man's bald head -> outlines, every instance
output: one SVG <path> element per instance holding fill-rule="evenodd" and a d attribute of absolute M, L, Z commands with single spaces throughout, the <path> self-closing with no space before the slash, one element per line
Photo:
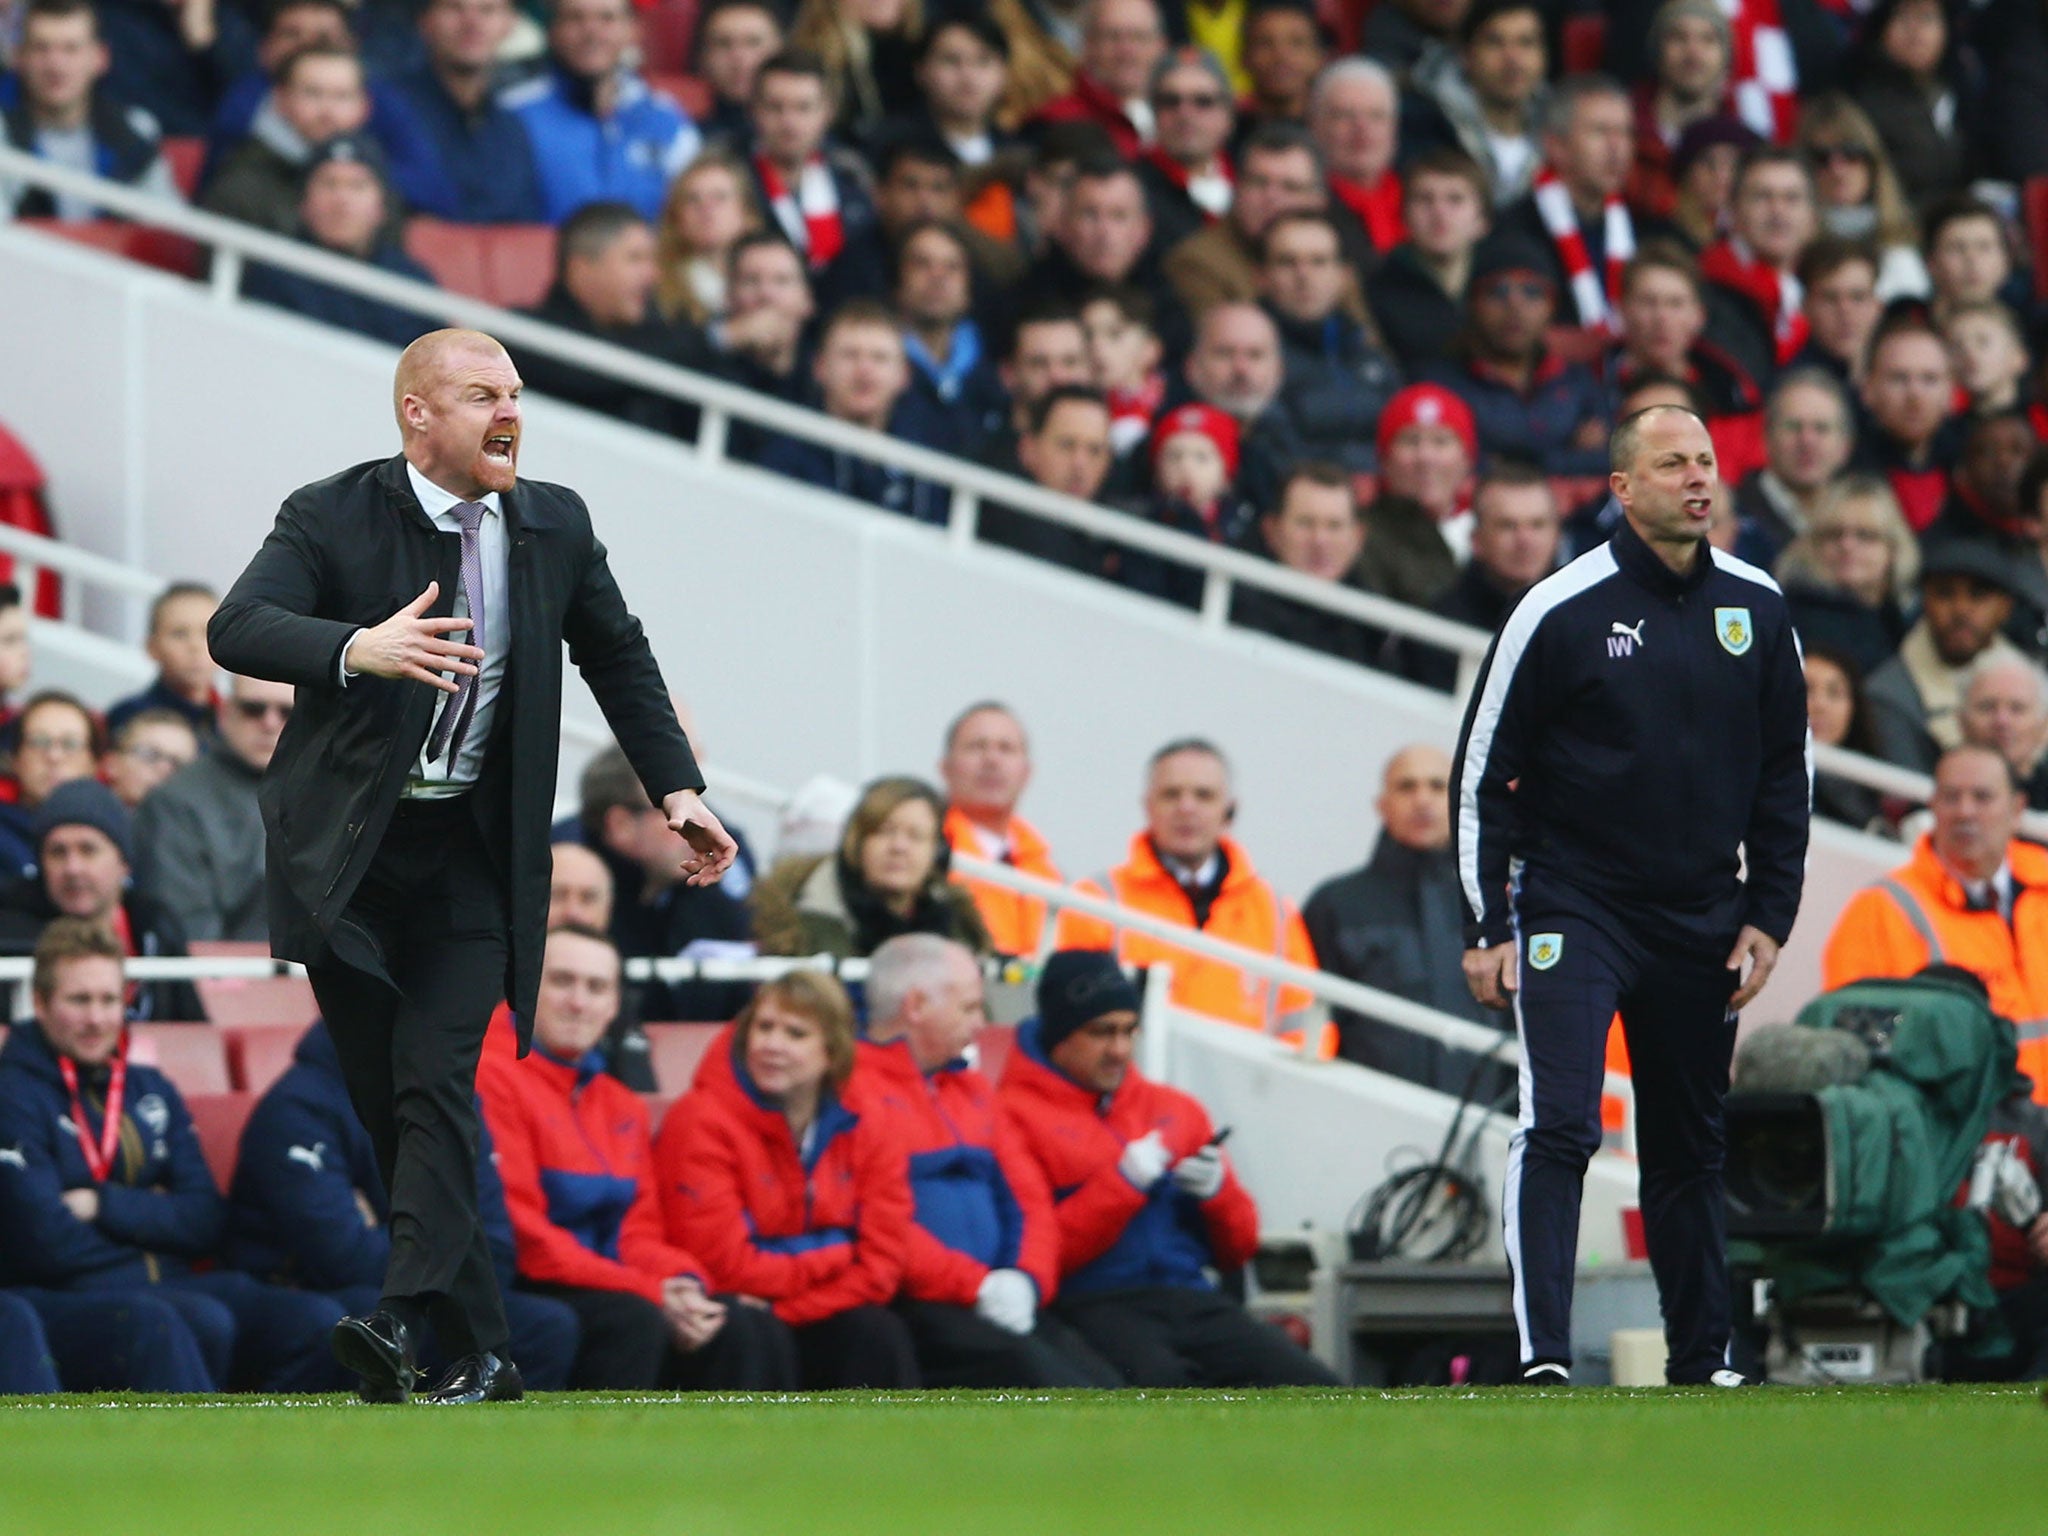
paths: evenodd
<path fill-rule="evenodd" d="M 1404 847 L 1426 851 L 1444 848 L 1450 842 L 1449 785 L 1452 763 L 1449 754 L 1431 744 L 1413 744 L 1398 751 L 1385 766 L 1382 790 L 1375 806 L 1387 835 Z"/>
<path fill-rule="evenodd" d="M 1675 412 L 1705 426 L 1690 408 L 1673 403 L 1663 403 L 1648 406 L 1625 417 L 1616 428 L 1610 440 L 1610 467 L 1613 472 L 1627 472 L 1635 467 L 1635 459 L 1641 450 L 1645 425 L 1666 413 Z"/>
<path fill-rule="evenodd" d="M 495 338 L 475 330 L 441 329 L 416 339 L 402 354 L 394 376 L 394 406 L 406 458 L 423 476 L 447 492 L 469 502 L 514 488 L 522 426 L 519 376 L 506 350 Z"/>
<path fill-rule="evenodd" d="M 615 888 L 611 871 L 600 855 L 580 843 L 560 842 L 552 845 L 552 875 L 547 925 L 550 930 L 565 926 L 609 931 Z"/>
<path fill-rule="evenodd" d="M 501 343 L 486 333 L 464 328 L 443 328 L 418 337 L 403 350 L 395 370 L 393 396 L 394 411 L 402 436 L 410 433 L 404 405 L 406 395 L 426 395 L 458 362 L 479 358 L 498 358 L 509 364 L 509 357 Z"/>

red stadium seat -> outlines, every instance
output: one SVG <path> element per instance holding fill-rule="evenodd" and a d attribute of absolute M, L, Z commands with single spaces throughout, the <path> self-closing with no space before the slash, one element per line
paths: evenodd
<path fill-rule="evenodd" d="M 695 30 L 699 12 L 699 0 L 654 0 L 643 8 L 639 19 L 645 70 L 650 74 L 685 71 L 692 65 Z"/>
<path fill-rule="evenodd" d="M 179 189 L 188 200 L 196 196 L 206 153 L 206 141 L 202 136 L 166 137 L 161 142 L 161 153 Z"/>
<path fill-rule="evenodd" d="M 46 482 L 43 469 L 26 447 L 4 428 L 0 426 L 0 524 L 47 537 L 56 536 L 46 497 Z M 57 618 L 63 616 L 61 581 L 55 572 L 45 569 L 38 571 L 33 608 L 40 617 Z M 15 581 L 15 561 L 11 556 L 0 556 L 0 581 Z"/>
<path fill-rule="evenodd" d="M 649 84 L 657 91 L 673 98 L 693 120 L 701 121 L 710 113 L 712 105 L 712 92 L 707 82 L 686 72 L 650 69 L 646 73 Z"/>
<path fill-rule="evenodd" d="M 198 245 L 186 238 L 171 232 L 113 220 L 73 221 L 50 219 L 27 219 L 19 221 L 23 225 L 187 278 L 196 278 L 203 269 L 203 253 Z"/>
<path fill-rule="evenodd" d="M 1603 13 L 1582 13 L 1565 17 L 1562 29 L 1561 52 L 1565 73 L 1597 72 L 1604 68 L 1607 20 Z"/>
<path fill-rule="evenodd" d="M 2037 297 L 2048 298 L 2048 176 L 2037 176 L 2026 181 L 2023 188 L 2023 218 L 2028 241 L 2033 257 L 2033 266 Z"/>
<path fill-rule="evenodd" d="M 187 1099 L 196 1094 L 224 1094 L 232 1087 L 224 1031 L 201 1024 L 138 1024 L 131 1028 L 130 1050 L 133 1061 L 160 1069 Z"/>
<path fill-rule="evenodd" d="M 259 1095 L 268 1090 L 292 1065 L 295 1051 L 304 1034 L 303 1028 L 259 1025 L 227 1029 L 227 1056 L 233 1085 L 238 1090 Z"/>
<path fill-rule="evenodd" d="M 487 291 L 480 296 L 506 308 L 527 308 L 540 302 L 555 278 L 556 230 L 546 224 L 481 226 L 484 233 L 484 272 Z"/>
<path fill-rule="evenodd" d="M 456 223 L 422 215 L 407 219 L 402 240 L 408 254 L 425 267 L 439 286 L 453 292 L 476 298 L 487 298 L 486 287 L 483 226 Z"/>
<path fill-rule="evenodd" d="M 979 1069 L 991 1083 L 999 1082 L 1006 1062 L 1014 1045 L 1015 1031 L 1014 1026 L 988 1025 L 978 1031 L 975 1039 Z"/>
<path fill-rule="evenodd" d="M 186 1093 L 184 1097 L 209 1168 L 222 1192 L 230 1188 L 238 1157 L 240 1137 L 257 1102 L 257 1095 L 251 1093 L 219 1092 L 215 1093 Z"/>
<path fill-rule="evenodd" d="M 281 976 L 256 978 L 227 978 L 199 980 L 195 985 L 210 1020 L 220 1026 L 279 1026 L 302 1030 L 319 1012 L 309 981 L 302 977 Z"/>
<path fill-rule="evenodd" d="M 726 1026 L 721 1023 L 652 1023 L 644 1026 L 650 1045 L 656 1082 L 662 1095 L 680 1095 L 689 1089 L 698 1066 L 713 1040 Z"/>

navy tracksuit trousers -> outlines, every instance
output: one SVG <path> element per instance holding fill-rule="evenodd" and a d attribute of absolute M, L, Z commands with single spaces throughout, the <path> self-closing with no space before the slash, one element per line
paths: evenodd
<path fill-rule="evenodd" d="M 1714 943 L 1693 923 L 1654 913 L 1613 911 L 1580 895 L 1517 891 L 1515 902 L 1519 971 L 1515 1012 L 1522 1053 L 1519 1117 L 1504 1178 L 1502 1213 L 1523 1361 L 1569 1364 L 1571 1305 L 1584 1174 L 1601 1141 L 1600 1109 L 1607 1034 L 1618 1010 L 1631 1059 L 1644 1231 L 1662 1308 L 1668 1347 L 1667 1379 L 1675 1383 L 1702 1382 L 1725 1364 L 1730 1325 L 1723 1188 L 1725 1099 L 1735 1038 L 1735 1019 L 1726 1006 L 1739 978 L 1724 965 L 1737 931 Z"/>

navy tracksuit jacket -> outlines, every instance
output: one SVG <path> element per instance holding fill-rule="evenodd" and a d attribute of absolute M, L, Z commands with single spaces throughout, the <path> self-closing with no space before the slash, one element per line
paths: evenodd
<path fill-rule="evenodd" d="M 1722 1364 L 1729 1324 L 1721 1188 L 1722 1108 L 1735 1029 L 1726 1005 L 1738 978 L 1724 963 L 1745 924 L 1783 943 L 1798 912 L 1812 781 L 1801 660 L 1785 600 L 1767 574 L 1704 545 L 1690 573 L 1674 574 L 1624 520 L 1611 539 L 1537 585 L 1515 608 L 1487 657 L 1469 706 L 1453 776 L 1456 845 L 1470 944 L 1518 946 L 1521 1110 L 1502 1195 L 1503 1219 L 1525 1361 L 1568 1362 L 1571 1288 L 1583 1170 L 1599 1143 L 1605 1033 L 1619 1010 L 1634 1072 L 1645 1229 L 1665 1306 L 1672 1381 L 1702 1381 Z"/>

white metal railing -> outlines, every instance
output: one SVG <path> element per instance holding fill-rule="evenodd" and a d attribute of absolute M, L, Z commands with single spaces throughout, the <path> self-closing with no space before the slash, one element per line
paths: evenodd
<path fill-rule="evenodd" d="M 953 456 L 849 424 L 629 350 L 569 332 L 476 299 L 390 274 L 315 247 L 49 162 L 0 143 L 0 177 L 83 199 L 136 224 L 172 230 L 211 251 L 210 288 L 225 303 L 237 299 L 246 262 L 255 260 L 423 315 L 487 330 L 504 341 L 700 408 L 697 456 L 709 463 L 724 461 L 732 417 L 884 464 L 950 488 L 947 534 L 959 546 L 974 542 L 980 507 L 989 501 L 1205 571 L 1199 622 L 1212 629 L 1226 628 L 1232 587 L 1244 584 L 1447 650 L 1459 657 L 1461 679 L 1469 678 L 1492 638 L 1487 633 L 1390 599 L 1300 574 L 1270 561 L 1145 522 Z"/>

